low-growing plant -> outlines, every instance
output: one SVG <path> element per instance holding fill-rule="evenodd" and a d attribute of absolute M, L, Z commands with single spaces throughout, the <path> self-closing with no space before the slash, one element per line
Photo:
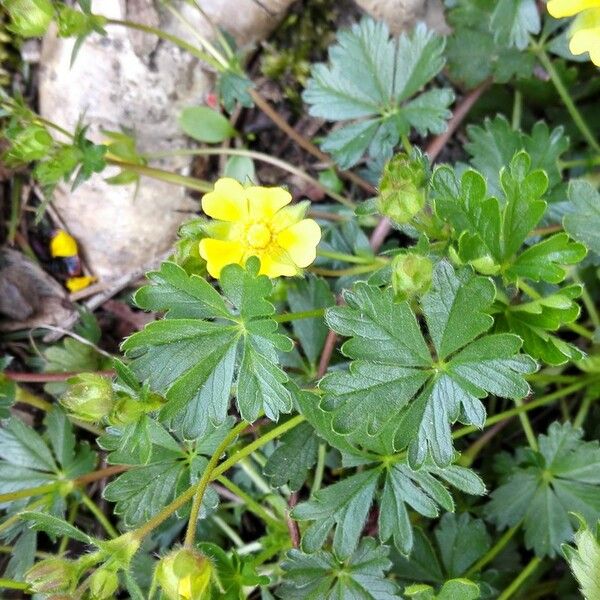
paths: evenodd
<path fill-rule="evenodd" d="M 121 170 L 109 183 L 136 186 L 143 176 L 201 191 L 201 214 L 183 225 L 172 256 L 147 275 L 147 283 L 135 292 L 132 305 L 157 317 L 122 342 L 120 355 L 107 355 L 94 316 L 84 312 L 76 336 L 43 348 L 38 373 L 25 373 L 9 355 L 0 361 L 0 537 L 9 555 L 0 588 L 43 598 L 285 599 L 348 600 L 519 598 L 598 598 L 600 494 L 599 414 L 594 404 L 600 397 L 600 318 L 598 313 L 600 232 L 598 81 L 600 2 L 551 0 L 546 8 L 533 0 L 447 0 L 447 18 L 453 32 L 446 38 L 421 25 L 394 38 L 385 24 L 366 17 L 339 31 L 323 62 L 312 65 L 303 95 L 309 115 L 325 120 L 319 148 L 292 128 L 251 82 L 242 56 L 218 29 L 214 43 L 197 35 L 194 44 L 150 26 L 102 17 L 84 0 L 76 7 L 48 0 L 4 0 L 13 34 L 25 37 L 41 36 L 55 23 L 58 35 L 76 38 L 74 59 L 89 35 L 104 35 L 112 27 L 132 27 L 182 47 L 215 70 L 220 109 L 190 106 L 180 117 L 181 129 L 196 141 L 217 145 L 236 137 L 241 144 L 173 150 L 172 154 L 227 156 L 226 175 L 211 182 L 155 168 L 127 132 L 106 132 L 103 145 L 91 141 L 84 123 L 71 132 L 35 114 L 18 95 L 2 94 L 6 162 L 15 167 L 28 166 L 46 196 L 37 213 L 40 219 L 57 185 L 79 185 L 113 165 Z M 251 142 L 227 118 L 236 108 L 256 106 L 317 163 L 308 172 L 278 157 L 243 147 Z M 261 187 L 250 182 L 261 160 L 308 182 L 330 200 L 320 204 L 294 200 L 283 186 Z M 45 416 L 27 421 L 16 405 L 26 405 Z M 164 8 L 181 20 L 178 3 L 164 1 Z M 29 387 L 30 382 L 46 382 L 43 392 Z"/>

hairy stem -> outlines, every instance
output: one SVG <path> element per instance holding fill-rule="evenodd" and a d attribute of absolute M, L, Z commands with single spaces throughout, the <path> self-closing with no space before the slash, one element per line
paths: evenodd
<path fill-rule="evenodd" d="M 102 526 L 108 535 L 113 539 L 119 536 L 118 532 L 110 522 L 99 507 L 97 505 L 85 492 L 80 492 L 82 502 L 94 516 Z"/>
<path fill-rule="evenodd" d="M 487 565 L 503 550 L 519 529 L 522 523 L 518 523 L 507 530 L 495 544 L 487 551 L 485 555 L 478 560 L 464 575 L 465 578 L 469 578 L 478 573 Z"/>
<path fill-rule="evenodd" d="M 192 548 L 195 542 L 197 522 L 203 498 L 207 488 L 211 480 L 211 476 L 221 457 L 228 447 L 249 424 L 243 420 L 231 430 L 219 445 L 211 457 L 206 467 L 200 480 L 196 486 L 189 518 L 184 544 L 188 548 Z"/>

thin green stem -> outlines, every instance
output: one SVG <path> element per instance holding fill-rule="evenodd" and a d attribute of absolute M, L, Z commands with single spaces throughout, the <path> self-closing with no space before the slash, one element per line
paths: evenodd
<path fill-rule="evenodd" d="M 311 495 L 314 495 L 321 487 L 324 473 L 326 454 L 326 443 L 320 443 L 319 445 L 315 470 L 313 482 L 311 488 Z"/>
<path fill-rule="evenodd" d="M 292 321 L 312 318 L 316 318 L 323 317 L 325 313 L 325 308 L 318 308 L 315 309 L 290 313 L 284 313 L 273 317 L 273 320 L 279 323 L 284 323 Z"/>
<path fill-rule="evenodd" d="M 586 396 L 583 400 L 579 409 L 573 422 L 573 426 L 580 429 L 583 425 L 587 416 L 593 401 L 597 400 L 591 396 Z"/>
<path fill-rule="evenodd" d="M 329 269 L 317 267 L 309 267 L 308 270 L 317 275 L 336 278 L 346 276 L 358 275 L 375 271 L 382 267 L 382 263 L 377 262 L 370 265 L 358 265 L 354 267 L 343 269 Z"/>
<path fill-rule="evenodd" d="M 207 39 L 199 33 L 198 29 L 179 11 L 170 3 L 165 4 L 167 9 L 181 24 L 200 44 L 209 55 L 213 58 L 217 65 L 217 70 L 222 71 L 227 69 L 228 65 L 227 61 Z"/>
<path fill-rule="evenodd" d="M 176 185 L 180 185 L 200 192 L 207 193 L 213 190 L 213 185 L 209 182 L 196 178 L 182 175 L 168 171 L 144 165 L 126 162 L 112 158 L 108 158 L 107 163 L 121 168 L 126 171 L 130 171 L 141 175 L 146 176 L 169 183 Z"/>
<path fill-rule="evenodd" d="M 81 498 L 82 502 L 94 516 L 105 530 L 108 535 L 113 539 L 119 537 L 119 533 L 96 504 L 84 491 L 81 492 Z"/>
<path fill-rule="evenodd" d="M 487 551 L 485 555 L 478 560 L 464 575 L 465 578 L 469 578 L 478 573 L 498 555 L 506 546 L 519 529 L 521 525 L 521 521 L 507 530 L 496 543 Z"/>
<path fill-rule="evenodd" d="M 542 560 L 538 557 L 533 557 L 529 563 L 525 567 L 513 581 L 499 596 L 497 600 L 507 600 L 515 594 L 525 581 L 536 569 L 540 564 Z"/>
<path fill-rule="evenodd" d="M 59 486 L 59 482 L 53 482 L 39 486 L 28 488 L 2 494 L 0 494 L 0 503 L 10 502 L 21 499 L 45 494 L 55 490 Z"/>
<path fill-rule="evenodd" d="M 197 522 L 203 498 L 207 488 L 211 480 L 211 477 L 221 457 L 225 452 L 229 446 L 248 425 L 244 420 L 231 430 L 219 445 L 209 460 L 201 478 L 195 488 L 187 529 L 184 542 L 184 546 L 188 548 L 192 548 L 195 542 Z"/>
<path fill-rule="evenodd" d="M 373 262 L 381 259 L 370 256 L 370 257 L 357 256 L 355 255 L 324 249 L 317 249 L 317 256 L 343 262 L 365 265 L 371 265 Z M 388 261 L 380 261 L 384 263 Z"/>
<path fill-rule="evenodd" d="M 216 480 L 234 494 L 244 501 L 244 505 L 247 509 L 266 522 L 269 522 L 278 527 L 285 526 L 282 522 L 264 508 L 253 498 L 241 488 L 224 476 L 219 476 Z"/>
<path fill-rule="evenodd" d="M 215 514 L 216 515 L 210 515 L 213 521 L 233 542 L 237 548 L 243 547 L 244 542 L 241 538 L 222 518 Z"/>
<path fill-rule="evenodd" d="M 149 154 L 143 156 L 148 159 L 176 156 L 216 155 L 237 156 L 246 157 L 255 160 L 271 164 L 281 169 L 291 173 L 303 179 L 316 187 L 333 199 L 350 208 L 354 209 L 355 203 L 325 186 L 304 171 L 287 162 L 263 153 L 245 149 L 222 147 L 213 147 L 209 148 L 180 149 Z"/>
<path fill-rule="evenodd" d="M 72 502 L 67 518 L 67 522 L 73 526 L 79 510 L 79 502 Z M 58 550 L 58 555 L 60 556 L 64 554 L 68 548 L 68 544 L 70 539 L 68 535 L 64 535 L 61 539 Z"/>
<path fill-rule="evenodd" d="M 587 124 L 583 118 L 550 58 L 542 46 L 535 44 L 533 49 L 540 62 L 547 72 L 572 119 L 588 144 L 591 148 L 600 153 L 600 145 Z"/>
<path fill-rule="evenodd" d="M 582 290 L 581 298 L 584 305 L 588 313 L 589 317 L 593 324 L 595 328 L 600 328 L 600 316 L 593 300 L 587 288 L 582 281 L 577 272 L 574 268 L 572 272 L 572 277 L 575 282 L 581 284 Z"/>
<path fill-rule="evenodd" d="M 512 120 L 511 124 L 513 130 L 518 131 L 520 128 L 522 116 L 522 112 L 523 100 L 521 91 L 515 88 L 514 97 L 514 102 L 513 107 Z"/>
<path fill-rule="evenodd" d="M 112 19 L 106 19 L 106 24 L 109 25 L 121 26 L 151 34 L 166 41 L 170 42 L 210 65 L 217 70 L 222 70 L 222 66 L 206 52 L 201 50 L 195 46 L 176 36 L 154 27 L 128 20 Z"/>
<path fill-rule="evenodd" d="M 596 166 L 600 166 L 600 156 L 594 156 L 596 157 L 591 157 L 566 161 L 559 161 L 559 165 L 561 169 L 569 169 L 579 167 L 585 167 L 590 168 Z"/>
<path fill-rule="evenodd" d="M 272 440 L 277 438 L 306 420 L 303 415 L 298 415 L 277 426 L 257 439 L 242 448 L 229 458 L 215 468 L 210 479 L 215 480 L 238 462 L 256 450 L 260 448 Z"/>
<path fill-rule="evenodd" d="M 7 554 L 13 554 L 15 550 L 14 546 L 4 545 L 0 545 L 0 553 Z M 40 551 L 36 551 L 35 556 L 42 559 L 50 558 L 54 558 L 56 555 L 52 553 Z"/>
<path fill-rule="evenodd" d="M 0 589 L 8 589 L 21 590 L 27 593 L 30 593 L 26 591 L 29 589 L 29 584 L 25 582 L 20 582 L 15 580 L 4 578 L 0 578 Z"/>
<path fill-rule="evenodd" d="M 534 451 L 538 451 L 538 446 L 536 438 L 530 421 L 527 412 L 523 410 L 518 416 L 527 439 L 529 445 Z M 515 399 L 515 404 L 519 407 L 524 407 L 523 399 Z"/>

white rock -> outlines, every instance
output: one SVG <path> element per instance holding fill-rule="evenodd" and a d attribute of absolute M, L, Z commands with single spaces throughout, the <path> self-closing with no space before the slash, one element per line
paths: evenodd
<path fill-rule="evenodd" d="M 70 65 L 73 40 L 64 40 L 50 34 L 44 40 L 41 57 L 40 94 L 40 113 L 45 117 L 72 131 L 82 114 L 85 123 L 90 125 L 89 137 L 97 142 L 103 141 L 102 130 L 117 130 L 124 128 L 134 131 L 142 153 L 186 146 L 186 141 L 177 124 L 177 118 L 182 108 L 203 103 L 213 84 L 213 77 L 203 64 L 185 52 L 152 36 L 118 26 L 107 26 L 108 36 L 92 35 L 86 40 L 73 66 Z M 103 279 L 116 277 L 146 263 L 169 248 L 181 223 L 198 206 L 182 188 L 144 178 L 135 200 L 133 186 L 110 186 L 98 175 L 73 192 L 65 186 L 57 190 L 53 204 L 69 230 L 79 241 L 88 264 L 96 275 Z M 213 21 L 233 34 L 241 46 L 252 43 L 266 36 L 285 12 L 292 0 L 201 0 L 200 4 Z M 93 11 L 115 19 L 128 19 L 159 27 L 194 43 L 193 36 L 165 10 L 157 11 L 150 0 L 93 0 Z M 194 30 L 211 37 L 211 25 L 190 4 L 181 4 L 180 10 L 194 22 Z M 167 169 L 185 171 L 189 166 L 189 159 L 170 159 L 157 166 Z"/>
<path fill-rule="evenodd" d="M 448 33 L 449 30 L 444 18 L 444 13 L 442 0 L 355 0 L 357 5 L 376 19 L 386 21 L 394 33 L 409 30 L 419 21 L 425 22 L 430 28 L 443 33 Z"/>

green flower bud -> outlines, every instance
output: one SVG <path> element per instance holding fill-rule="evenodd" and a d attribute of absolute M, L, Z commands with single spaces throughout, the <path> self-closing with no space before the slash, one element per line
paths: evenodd
<path fill-rule="evenodd" d="M 119 587 L 119 581 L 116 572 L 107 568 L 100 568 L 94 572 L 90 578 L 90 590 L 94 600 L 105 600 L 116 597 L 114 596 Z"/>
<path fill-rule="evenodd" d="M 395 293 L 398 298 L 403 300 L 422 295 L 427 292 L 431 284 L 433 267 L 432 261 L 428 257 L 413 253 L 398 254 L 392 261 L 392 286 Z"/>
<path fill-rule="evenodd" d="M 203 555 L 194 550 L 180 549 L 170 553 L 160 560 L 155 574 L 157 582 L 160 586 L 164 595 L 167 600 L 200 600 L 208 595 L 213 568 L 211 562 Z"/>
<path fill-rule="evenodd" d="M 413 217 L 423 209 L 426 201 L 426 189 L 428 177 L 428 167 L 426 158 L 416 150 L 411 156 L 401 153 L 393 157 L 385 166 L 379 185 L 379 195 L 376 202 L 379 212 L 398 224 L 408 223 Z"/>
<path fill-rule="evenodd" d="M 5 5 L 6 10 L 10 16 L 12 22 L 9 29 L 18 35 L 25 37 L 36 37 L 43 36 L 48 28 L 52 20 L 54 12 L 51 0 L 8 0 Z"/>
<path fill-rule="evenodd" d="M 101 543 L 100 547 L 104 554 L 105 558 L 110 558 L 111 564 L 118 568 L 127 569 L 133 557 L 139 549 L 140 541 L 134 536 L 133 532 L 129 532 L 114 539 Z"/>
<path fill-rule="evenodd" d="M 56 558 L 49 558 L 38 562 L 25 574 L 25 579 L 29 584 L 34 592 L 47 594 L 52 593 L 58 593 L 68 591 L 76 581 L 76 564 L 66 559 Z"/>
<path fill-rule="evenodd" d="M 65 408 L 73 416 L 83 421 L 94 422 L 100 421 L 112 412 L 113 404 L 113 392 L 111 382 L 106 378 L 93 373 L 83 373 L 68 380 L 70 387 L 60 399 L 60 402 Z"/>
<path fill-rule="evenodd" d="M 11 147 L 7 153 L 6 158 L 9 163 L 25 163 L 41 159 L 47 156 L 51 149 L 53 144 L 53 138 L 43 126 L 37 125 L 31 125 L 11 135 L 7 135 L 11 142 Z"/>

